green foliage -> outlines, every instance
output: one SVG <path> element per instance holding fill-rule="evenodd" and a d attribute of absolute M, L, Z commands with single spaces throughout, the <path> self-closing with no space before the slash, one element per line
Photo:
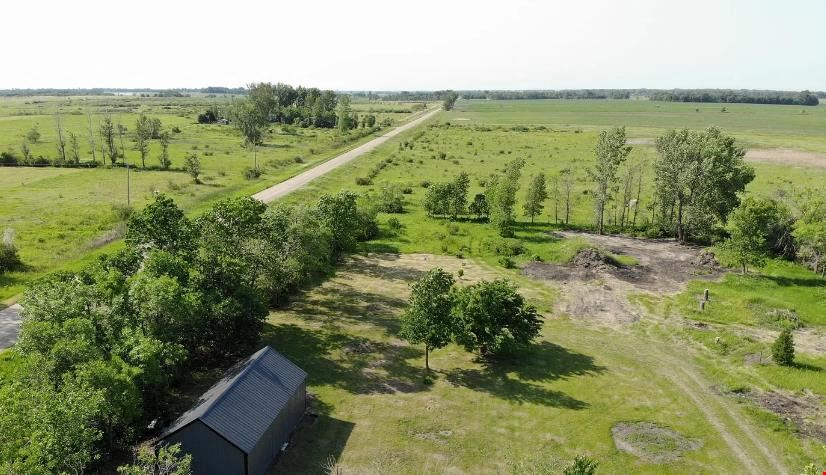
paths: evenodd
<path fill-rule="evenodd" d="M 659 220 L 664 227 L 674 229 L 677 239 L 684 243 L 689 237 L 709 239 L 715 221 L 721 224 L 726 223 L 729 213 L 740 204 L 738 195 L 755 177 L 754 170 L 744 162 L 745 152 L 732 137 L 725 135 L 717 128 L 711 127 L 704 131 L 670 130 L 656 140 L 659 156 L 655 164 L 655 194 L 660 209 Z"/>
<path fill-rule="evenodd" d="M 577 455 L 569 464 L 564 467 L 563 471 L 563 475 L 594 475 L 596 472 L 599 465 L 597 461 L 582 455 Z"/>
<path fill-rule="evenodd" d="M 457 93 L 453 91 L 448 91 L 444 93 L 443 102 L 443 108 L 445 111 L 449 111 L 453 109 L 455 103 L 459 97 Z"/>
<path fill-rule="evenodd" d="M 358 239 L 361 226 L 357 203 L 358 196 L 354 193 L 346 191 L 342 191 L 334 195 L 322 195 L 319 199 L 317 206 L 322 221 L 332 234 L 332 243 L 334 254 L 339 254 L 343 252 L 353 250 Z"/>
<path fill-rule="evenodd" d="M 771 223 L 775 221 L 774 217 L 776 208 L 771 200 L 758 200 L 750 197 L 745 200 L 730 214 L 727 228 L 731 236 L 722 244 L 722 249 L 727 256 L 742 267 L 742 272 L 745 274 L 749 265 L 754 266 L 762 266 L 765 262 L 768 249 L 767 237 L 770 231 Z"/>
<path fill-rule="evenodd" d="M 474 198 L 468 209 L 469 213 L 476 216 L 477 219 L 481 219 L 489 214 L 489 206 L 486 197 L 484 193 L 477 193 Z"/>
<path fill-rule="evenodd" d="M 525 216 L 530 217 L 532 224 L 536 216 L 541 215 L 544 208 L 544 202 L 548 197 L 546 181 L 544 173 L 540 172 L 532 178 L 526 193 L 525 200 L 523 206 Z"/>
<path fill-rule="evenodd" d="M 127 232 L 125 238 L 127 244 L 132 247 L 145 250 L 156 249 L 163 250 L 189 259 L 194 255 L 196 243 L 196 229 L 172 199 L 163 194 L 158 194 L 153 202 L 140 211 L 132 214 L 129 219 Z"/>
<path fill-rule="evenodd" d="M 469 351 L 479 351 L 483 356 L 497 353 L 517 345 L 529 344 L 539 334 L 542 322 L 534 307 L 525 303 L 524 298 L 516 291 L 516 287 L 506 280 L 484 281 L 454 291 L 454 314 L 457 319 L 456 341 Z"/>
<path fill-rule="evenodd" d="M 826 276 L 826 199 L 814 193 L 810 192 L 803 196 L 800 216 L 793 226 L 793 235 L 800 248 L 799 256 L 805 259 L 814 272 L 819 272 Z"/>
<path fill-rule="evenodd" d="M 201 162 L 199 157 L 197 153 L 191 152 L 186 154 L 184 164 L 184 169 L 193 179 L 194 183 L 200 183 L 201 166 Z"/>
<path fill-rule="evenodd" d="M 425 344 L 425 358 L 426 368 L 429 369 L 429 354 L 432 350 L 441 348 L 447 345 L 451 340 L 453 329 L 451 290 L 454 283 L 452 275 L 438 268 L 431 270 L 413 284 L 408 307 L 401 318 L 401 326 L 400 335 L 413 344 Z"/>
<path fill-rule="evenodd" d="M 395 184 L 390 184 L 383 186 L 380 195 L 376 204 L 377 210 L 384 213 L 403 213 L 405 201 L 401 187 Z"/>
<path fill-rule="evenodd" d="M 631 151 L 631 147 L 626 142 L 625 127 L 615 127 L 608 131 L 601 131 L 595 149 L 596 162 L 593 167 L 587 169 L 587 173 L 594 186 L 596 228 L 599 235 L 604 232 L 605 222 L 604 218 L 607 204 L 612 197 L 612 188 L 614 187 L 619 166 L 624 162 Z"/>
<path fill-rule="evenodd" d="M 772 346 L 772 358 L 777 364 L 785 366 L 790 366 L 794 364 L 795 352 L 793 336 L 790 329 L 786 328 L 780 332 Z"/>
<path fill-rule="evenodd" d="M 5 272 L 17 270 L 23 266 L 19 256 L 14 240 L 14 232 L 10 229 L 6 229 L 4 232 L 3 240 L 0 244 L 0 276 Z"/>
<path fill-rule="evenodd" d="M 165 170 L 169 169 L 172 163 L 169 154 L 169 147 L 171 139 L 168 132 L 165 131 L 160 134 L 159 138 L 159 142 L 161 146 L 161 152 L 158 158 L 160 163 L 161 168 Z"/>
<path fill-rule="evenodd" d="M 512 161 L 506 165 L 504 174 L 492 177 L 487 186 L 486 195 L 489 208 L 490 221 L 500 233 L 507 229 L 514 221 L 514 209 L 516 202 L 516 194 L 519 188 L 519 182 L 521 175 L 521 171 L 525 164 L 525 160 L 520 158 Z"/>
<path fill-rule="evenodd" d="M 151 446 L 145 445 L 141 446 L 134 454 L 134 460 L 132 464 L 119 466 L 117 470 L 119 475 L 192 475 L 192 456 L 182 452 L 180 443 L 172 445 L 163 445 L 155 451 Z"/>

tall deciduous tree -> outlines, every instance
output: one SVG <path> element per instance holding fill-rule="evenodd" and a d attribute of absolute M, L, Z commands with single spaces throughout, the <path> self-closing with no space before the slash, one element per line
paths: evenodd
<path fill-rule="evenodd" d="M 154 201 L 141 210 L 132 214 L 129 219 L 125 240 L 128 245 L 135 248 L 148 250 L 155 249 L 163 250 L 182 257 L 191 258 L 194 254 L 196 247 L 196 230 L 190 221 L 172 199 L 162 194 L 158 194 Z"/>
<path fill-rule="evenodd" d="M 55 123 L 57 139 L 57 145 L 56 143 L 59 158 L 62 163 L 65 163 L 67 160 L 66 147 L 66 143 L 62 121 L 60 113 L 55 114 Z"/>
<path fill-rule="evenodd" d="M 341 95 L 338 99 L 338 103 L 336 108 L 337 126 L 339 132 L 343 133 L 351 128 L 351 116 L 350 118 L 351 110 L 351 100 L 349 95 Z"/>
<path fill-rule="evenodd" d="M 727 227 L 730 237 L 723 243 L 722 248 L 729 258 L 741 266 L 743 274 L 747 273 L 749 266 L 759 266 L 764 265 L 768 251 L 768 244 L 767 237 L 776 209 L 769 200 L 760 200 L 748 197 L 730 214 Z"/>
<path fill-rule="evenodd" d="M 814 272 L 819 272 L 826 276 L 826 199 L 811 192 L 803 196 L 800 216 L 794 225 L 793 235 L 800 248 L 799 255 L 808 262 Z"/>
<path fill-rule="evenodd" d="M 754 177 L 754 170 L 744 162 L 745 152 L 732 137 L 724 135 L 719 129 L 713 127 L 700 132 L 684 130 L 671 130 L 657 139 L 656 144 L 659 156 L 655 164 L 655 195 L 660 207 L 660 221 L 663 226 L 673 229 L 678 240 L 684 243 L 692 233 L 698 237 L 707 237 L 714 222 L 725 224 L 729 213 L 740 203 L 738 195 Z"/>
<path fill-rule="evenodd" d="M 115 126 L 110 115 L 105 115 L 100 126 L 100 134 L 102 143 L 101 147 L 103 152 L 108 155 L 109 158 L 112 165 L 116 165 L 119 154 L 116 143 L 115 136 Z"/>
<path fill-rule="evenodd" d="M 251 97 L 245 100 L 236 102 L 230 110 L 230 115 L 232 120 L 232 124 L 239 130 L 244 140 L 244 145 L 252 149 L 254 161 L 254 167 L 258 170 L 257 153 L 257 146 L 261 144 L 268 124 L 268 117 L 262 109 L 265 107 L 256 104 Z"/>
<path fill-rule="evenodd" d="M 500 233 L 504 233 L 514 221 L 514 207 L 516 203 L 516 194 L 519 188 L 519 180 L 521 176 L 521 171 L 525 163 L 524 159 L 519 158 L 512 161 L 507 164 L 503 175 L 494 177 L 489 182 L 486 194 L 490 210 L 490 221 L 498 229 Z"/>
<path fill-rule="evenodd" d="M 161 168 L 165 170 L 169 169 L 171 165 L 171 161 L 169 155 L 170 136 L 169 132 L 165 131 L 160 133 L 159 141 L 161 148 L 161 152 L 159 156 L 159 160 Z"/>
<path fill-rule="evenodd" d="M 611 191 L 615 183 L 619 166 L 624 162 L 631 150 L 630 146 L 626 142 L 625 127 L 615 128 L 608 131 L 601 131 L 595 149 L 596 161 L 595 165 L 587 170 L 589 178 L 594 182 L 595 218 L 597 231 L 600 235 L 604 233 L 606 207 L 612 196 Z"/>
<path fill-rule="evenodd" d="M 536 216 L 541 215 L 544 208 L 544 202 L 548 197 L 546 181 L 544 173 L 540 172 L 532 178 L 526 191 L 525 200 L 523 207 L 525 216 L 530 217 L 532 224 Z"/>
<path fill-rule="evenodd" d="M 145 114 L 140 114 L 136 122 L 135 135 L 135 150 L 139 152 L 142 164 L 142 168 L 146 168 L 145 161 L 149 153 L 149 144 L 152 134 L 152 126 L 151 121 Z"/>
<path fill-rule="evenodd" d="M 402 316 L 400 335 L 413 344 L 425 344 L 425 366 L 429 371 L 429 355 L 432 350 L 442 348 L 450 342 L 453 332 L 452 304 L 451 291 L 454 281 L 452 275 L 438 268 L 431 270 L 413 284 L 408 308 Z"/>

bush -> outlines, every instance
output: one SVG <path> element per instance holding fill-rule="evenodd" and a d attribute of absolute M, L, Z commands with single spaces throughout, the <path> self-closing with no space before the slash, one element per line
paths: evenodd
<path fill-rule="evenodd" d="M 515 235 L 514 231 L 510 228 L 506 227 L 500 231 L 500 236 L 504 238 L 513 238 Z"/>
<path fill-rule="evenodd" d="M 431 186 L 431 182 L 427 180 L 424 180 L 420 182 L 420 185 L 421 187 L 426 189 L 430 187 Z"/>
<path fill-rule="evenodd" d="M 577 455 L 574 460 L 569 463 L 563 470 L 563 475 L 593 475 L 595 474 L 599 464 L 597 461 L 581 455 Z"/>
<path fill-rule="evenodd" d="M 382 189 L 377 206 L 378 210 L 385 213 L 404 213 L 404 198 L 400 188 L 396 185 L 386 185 Z"/>
<path fill-rule="evenodd" d="M 794 362 L 794 345 L 793 336 L 790 329 L 785 329 L 779 334 L 772 347 L 772 359 L 778 364 L 785 366 L 791 366 Z"/>
<path fill-rule="evenodd" d="M 6 152 L 0 152 L 0 165 L 10 166 L 14 166 L 18 165 L 19 161 L 17 157 L 15 156 L 13 152 L 10 151 Z"/>
<path fill-rule="evenodd" d="M 515 261 L 510 257 L 504 256 L 503 256 L 498 259 L 499 264 L 503 266 L 503 267 L 507 269 L 511 269 L 516 267 Z"/>
<path fill-rule="evenodd" d="M 126 221 L 130 217 L 134 210 L 132 206 L 120 203 L 112 204 L 112 210 L 116 216 L 119 221 Z"/>
<path fill-rule="evenodd" d="M 362 186 L 367 186 L 372 184 L 372 180 L 370 178 L 366 177 L 357 177 L 355 181 L 357 185 Z"/>
<path fill-rule="evenodd" d="M 396 231 L 401 230 L 403 226 L 397 217 L 392 217 L 387 221 L 388 227 L 392 230 Z"/>
<path fill-rule="evenodd" d="M 482 241 L 481 246 L 484 251 L 504 256 L 517 256 L 525 253 L 525 248 L 523 243 L 517 239 L 503 238 L 487 238 Z"/>
<path fill-rule="evenodd" d="M 251 180 L 259 178 L 261 176 L 261 172 L 260 169 L 249 167 L 245 167 L 243 171 L 243 175 L 247 180 Z"/>
<path fill-rule="evenodd" d="M 11 229 L 7 229 L 4 233 L 3 242 L 0 242 L 0 274 L 18 269 L 23 265 L 19 257 L 17 249 L 14 243 L 14 233 Z"/>
<path fill-rule="evenodd" d="M 403 188 L 402 191 L 403 194 L 411 194 L 413 193 L 413 189 L 412 188 L 408 186 Z"/>

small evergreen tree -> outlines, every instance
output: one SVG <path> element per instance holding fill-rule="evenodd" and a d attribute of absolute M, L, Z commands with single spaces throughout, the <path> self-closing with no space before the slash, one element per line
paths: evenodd
<path fill-rule="evenodd" d="M 794 343 L 793 336 L 790 329 L 785 329 L 779 334 L 772 347 L 772 357 L 776 363 L 785 366 L 791 366 L 794 362 Z"/>

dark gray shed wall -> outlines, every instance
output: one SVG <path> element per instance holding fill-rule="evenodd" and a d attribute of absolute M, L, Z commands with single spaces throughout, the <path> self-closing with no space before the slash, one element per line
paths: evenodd
<path fill-rule="evenodd" d="M 238 449 L 201 422 L 197 420 L 164 439 L 169 444 L 181 443 L 184 452 L 192 455 L 192 467 L 194 475 L 245 475 L 245 467 L 244 454 Z"/>
<path fill-rule="evenodd" d="M 290 436 L 294 431 L 304 415 L 306 400 L 306 386 L 303 382 L 286 404 L 252 451 L 248 456 L 248 465 L 249 475 L 265 475 L 270 467 L 278 456 L 284 443 L 289 441 Z"/>

